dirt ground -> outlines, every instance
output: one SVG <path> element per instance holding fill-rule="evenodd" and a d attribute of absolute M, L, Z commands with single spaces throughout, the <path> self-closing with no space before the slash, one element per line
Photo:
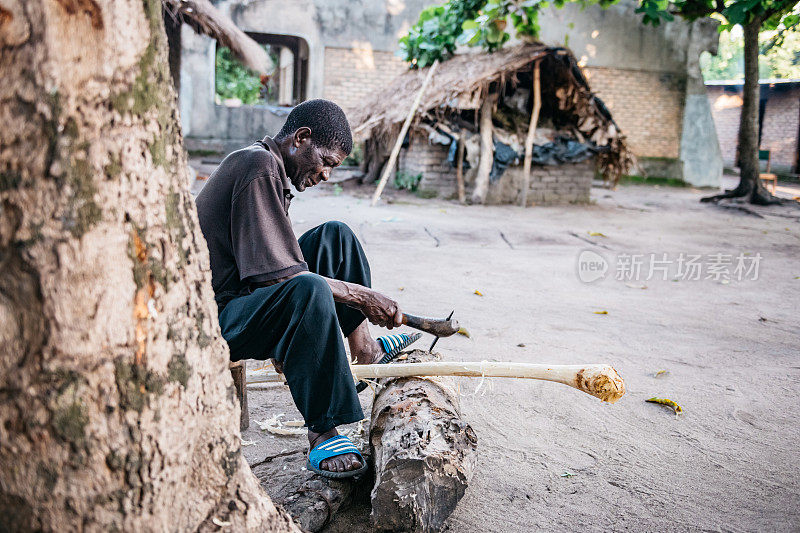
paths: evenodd
<path fill-rule="evenodd" d="M 594 205 L 558 207 L 470 207 L 394 193 L 393 203 L 369 207 L 370 188 L 323 186 L 296 196 L 291 213 L 298 234 L 326 220 L 343 220 L 357 233 L 371 262 L 374 287 L 399 301 L 403 309 L 417 314 L 446 315 L 452 309 L 473 336 L 442 339 L 436 346 L 446 360 L 490 360 L 568 364 L 610 362 L 626 380 L 627 395 L 612 406 L 566 386 L 545 382 L 505 379 L 487 380 L 475 394 L 479 380 L 462 379 L 462 414 L 479 435 L 479 461 L 469 489 L 449 522 L 448 531 L 468 532 L 641 530 L 645 531 L 800 531 L 800 425 L 797 421 L 800 394 L 800 209 L 793 207 L 752 208 L 748 206 L 714 207 L 696 201 L 709 191 L 637 186 L 593 190 Z M 277 413 L 299 418 L 285 387 L 250 391 L 251 428 L 243 434 L 248 461 L 269 474 L 266 489 L 278 498 L 304 463 L 304 437 L 275 437 L 259 429 L 256 423 Z M 688 280 L 676 271 L 679 254 L 702 254 L 702 279 L 715 268 L 709 254 L 731 254 L 730 278 Z M 610 266 L 605 278 L 587 284 L 578 277 L 578 256 L 585 249 L 600 255 Z M 328 527 L 330 531 L 370 531 L 367 506 L 360 505 L 343 514 Z M 751 268 L 760 253 L 757 281 L 752 271 L 740 281 L 733 270 L 740 254 Z M 641 275 L 619 281 L 629 257 L 644 257 Z M 666 281 L 658 269 L 649 280 L 650 253 L 671 263 Z M 684 408 L 678 417 L 665 407 L 644 402 L 654 396 L 673 399 Z M 367 391 L 361 395 L 367 414 L 371 399 Z M 782 195 L 791 197 L 800 191 L 783 188 Z M 427 347 L 431 339 L 426 336 L 418 344 Z"/>

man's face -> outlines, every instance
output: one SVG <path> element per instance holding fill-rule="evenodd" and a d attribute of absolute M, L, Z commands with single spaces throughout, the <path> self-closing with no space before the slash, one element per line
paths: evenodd
<path fill-rule="evenodd" d="M 329 179 L 333 169 L 341 164 L 347 155 L 340 149 L 333 149 L 317 146 L 311 139 L 309 129 L 304 127 L 297 130 L 293 136 L 287 154 L 284 154 L 284 162 L 288 177 L 299 193 L 307 188 Z"/>

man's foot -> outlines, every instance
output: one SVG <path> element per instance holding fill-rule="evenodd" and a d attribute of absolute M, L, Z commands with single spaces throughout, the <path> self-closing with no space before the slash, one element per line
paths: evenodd
<path fill-rule="evenodd" d="M 349 453 L 328 458 L 320 462 L 319 469 L 326 470 L 332 472 L 343 472 L 360 469 L 363 466 L 357 454 Z M 310 430 L 308 432 L 308 437 L 311 451 L 319 444 L 329 439 L 338 435 L 336 427 L 324 433 L 316 433 Z"/>
<path fill-rule="evenodd" d="M 370 364 L 377 363 L 385 354 L 383 348 L 379 342 L 371 337 L 366 320 L 364 321 L 347 337 L 351 355 L 356 359 L 356 364 Z"/>

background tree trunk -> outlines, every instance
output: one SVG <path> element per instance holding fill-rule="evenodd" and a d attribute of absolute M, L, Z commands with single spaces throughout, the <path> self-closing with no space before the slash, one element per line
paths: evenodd
<path fill-rule="evenodd" d="M 759 149 L 759 137 L 758 132 L 760 89 L 759 78 L 759 49 L 758 36 L 763 21 L 761 17 L 755 16 L 750 22 L 743 26 L 744 40 L 744 73 L 743 102 L 741 110 L 738 138 L 738 153 L 740 172 L 740 181 L 735 189 L 729 190 L 722 194 L 702 199 L 705 201 L 714 201 L 725 198 L 732 198 L 749 196 L 750 202 L 755 204 L 764 205 L 780 202 L 768 192 L 759 178 L 760 171 L 758 155 Z"/>
<path fill-rule="evenodd" d="M 229 522 L 236 531 L 250 529 L 297 530 L 285 514 L 279 513 L 261 490 L 240 453 L 239 413 L 228 365 L 228 350 L 219 333 L 211 289 L 208 257 L 187 185 L 187 171 L 168 66 L 160 0 L 0 0 L 0 124 L 0 478 L 0 514 L 5 530 L 182 531 L 213 528 Z"/>

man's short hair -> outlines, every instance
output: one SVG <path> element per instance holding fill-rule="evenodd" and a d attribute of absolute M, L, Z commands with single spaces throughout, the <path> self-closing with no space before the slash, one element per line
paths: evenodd
<path fill-rule="evenodd" d="M 311 129 L 311 140 L 318 146 L 331 149 L 342 149 L 346 155 L 351 153 L 353 142 L 350 127 L 343 110 L 333 102 L 323 99 L 312 99 L 299 104 L 292 109 L 285 123 L 276 137 L 276 140 L 282 140 L 302 127 L 307 127 Z"/>

